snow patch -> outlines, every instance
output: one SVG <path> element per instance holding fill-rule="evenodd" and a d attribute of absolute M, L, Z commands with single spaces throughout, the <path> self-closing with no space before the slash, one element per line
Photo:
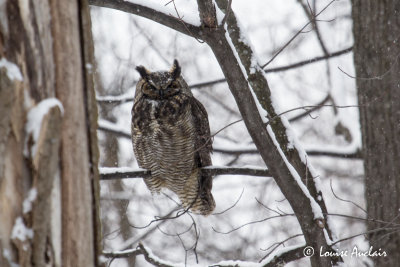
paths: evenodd
<path fill-rule="evenodd" d="M 227 261 L 222 261 L 210 266 L 233 266 L 250 267 L 258 267 L 263 266 L 259 263 L 248 262 L 237 260 L 225 260 Z"/>
<path fill-rule="evenodd" d="M 10 250 L 7 249 L 3 249 L 3 256 L 7 261 L 10 266 L 11 267 L 20 267 L 20 265 L 14 262 L 13 263 L 12 256 Z"/>
<path fill-rule="evenodd" d="M 28 194 L 27 198 L 23 201 L 23 213 L 25 214 L 31 211 L 32 209 L 32 202 L 35 201 L 35 200 L 37 196 L 37 189 L 35 188 L 31 188 L 28 193 Z"/>
<path fill-rule="evenodd" d="M 323 230 L 323 231 L 325 238 L 325 239 L 327 243 L 327 245 L 331 246 L 333 242 L 330 238 L 328 233 L 325 227 Z"/>
<path fill-rule="evenodd" d="M 19 239 L 20 241 L 24 241 L 28 239 L 32 239 L 34 235 L 33 230 L 25 226 L 22 217 L 17 217 L 13 228 L 12 230 L 11 239 Z"/>
<path fill-rule="evenodd" d="M 49 111 L 52 107 L 58 106 L 62 114 L 64 114 L 64 110 L 62 104 L 58 99 L 54 98 L 49 98 L 40 102 L 28 112 L 27 118 L 27 122 L 25 127 L 26 135 L 24 153 L 25 156 L 28 157 L 28 142 L 29 136 L 32 136 L 34 142 L 31 151 L 31 157 L 35 156 L 37 147 L 37 143 L 39 136 L 43 118 Z"/>
<path fill-rule="evenodd" d="M 10 80 L 16 80 L 23 81 L 23 77 L 19 68 L 17 65 L 8 61 L 4 58 L 3 57 L 0 61 L 0 68 L 6 68 L 7 72 L 7 75 Z M 0 1 L 0 12 L 1 10 L 1 3 Z M 0 0 L 1 2 L 2 0 Z"/>
<path fill-rule="evenodd" d="M 216 0 L 212 0 L 213 3 L 216 10 L 216 14 L 217 20 L 218 25 L 221 25 L 222 21 L 225 16 L 225 15 L 219 8 L 215 1 Z"/>

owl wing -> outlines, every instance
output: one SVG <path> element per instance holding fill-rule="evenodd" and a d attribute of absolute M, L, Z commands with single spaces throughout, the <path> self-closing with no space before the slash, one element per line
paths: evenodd
<path fill-rule="evenodd" d="M 191 99 L 192 115 L 194 119 L 194 123 L 196 131 L 195 140 L 195 159 L 197 163 L 198 167 L 202 167 L 209 166 L 213 163 L 211 162 L 212 144 L 212 140 L 210 132 L 210 128 L 209 124 L 207 111 L 204 107 L 196 98 L 192 97 Z"/>
<path fill-rule="evenodd" d="M 212 139 L 210 134 L 210 130 L 207 112 L 202 104 L 196 99 L 192 96 L 192 106 L 192 115 L 194 119 L 194 124 L 196 129 L 195 142 L 195 163 L 199 168 L 212 165 L 211 159 L 212 147 Z M 215 203 L 213 197 L 211 193 L 212 185 L 212 176 L 206 173 L 202 172 L 198 177 L 199 181 L 199 196 L 204 205 L 210 209 L 206 212 L 209 213 L 215 208 Z"/>

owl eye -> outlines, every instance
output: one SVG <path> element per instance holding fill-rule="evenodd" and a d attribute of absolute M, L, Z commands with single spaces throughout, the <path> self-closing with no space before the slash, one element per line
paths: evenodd
<path fill-rule="evenodd" d="M 175 82 L 174 82 L 170 84 L 169 87 L 169 88 L 174 89 L 179 88 L 179 84 Z"/>
<path fill-rule="evenodd" d="M 153 91 L 157 90 L 155 87 L 148 83 L 145 83 L 144 86 L 144 90 L 149 91 Z"/>

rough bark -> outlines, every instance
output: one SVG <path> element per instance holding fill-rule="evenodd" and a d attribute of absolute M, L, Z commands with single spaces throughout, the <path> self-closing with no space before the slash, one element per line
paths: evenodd
<path fill-rule="evenodd" d="M 354 49 L 354 57 L 362 133 L 366 197 L 368 218 L 388 221 L 388 228 L 393 223 L 400 223 L 399 215 L 400 199 L 400 66 L 400 2 L 396 0 L 381 1 L 367 0 L 353 0 L 353 6 L 352 15 L 353 19 Z M 373 257 L 376 266 L 398 266 L 400 259 L 400 232 L 383 230 L 369 235 L 369 240 L 375 251 L 386 251 L 388 257 Z M 374 222 L 368 221 L 368 230 L 379 228 Z"/>
<path fill-rule="evenodd" d="M 77 1 L 21 1 L 5 0 L 0 3 L 0 59 L 3 63 L 0 64 L 0 149 L 0 266 L 65 266 L 94 266 L 97 260 L 94 233 L 99 227 L 92 214 L 96 207 L 92 201 L 92 193 L 95 183 L 94 174 L 97 168 L 94 143 L 97 146 L 96 133 L 90 130 L 90 121 L 88 107 L 90 92 L 85 77 L 82 42 L 84 21 L 81 16 L 85 1 L 79 6 Z M 57 105 L 49 109 L 44 116 L 40 125 L 38 139 L 32 138 L 26 130 L 27 115 L 29 110 L 47 98 L 57 98 L 64 108 L 64 114 Z M 11 63 L 15 71 L 11 71 L 3 62 Z M 91 111 L 97 113 L 95 104 Z M 19 73 L 16 78 L 12 73 Z M 93 92 L 92 103 L 95 103 Z"/>

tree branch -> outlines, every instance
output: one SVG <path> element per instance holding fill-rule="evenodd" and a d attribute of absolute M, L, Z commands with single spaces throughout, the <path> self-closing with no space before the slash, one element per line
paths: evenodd
<path fill-rule="evenodd" d="M 280 254 L 276 254 L 267 264 L 261 265 L 264 267 L 272 267 L 284 265 L 292 261 L 298 260 L 305 257 L 304 252 L 303 252 L 306 246 L 305 245 L 300 247 L 294 248 L 292 250 L 286 251 Z"/>
<path fill-rule="evenodd" d="M 238 167 L 234 168 L 230 167 L 205 167 L 200 169 L 201 171 L 208 174 L 213 176 L 218 175 L 242 175 L 262 177 L 271 177 L 271 175 L 267 169 L 261 168 L 256 168 Z M 100 168 L 100 174 L 101 180 L 125 179 L 128 178 L 148 178 L 151 174 L 149 170 L 141 169 L 116 168 L 106 168 L 102 167 L 104 168 Z"/>
<path fill-rule="evenodd" d="M 141 16 L 156 22 L 173 29 L 179 32 L 193 37 L 197 39 L 202 39 L 201 34 L 201 28 L 190 24 L 185 22 L 181 19 L 164 13 L 142 5 L 122 0 L 89 0 L 89 3 L 94 6 L 110 8 L 133 14 Z"/>
<path fill-rule="evenodd" d="M 295 68 L 301 67 L 309 64 L 328 59 L 343 55 L 344 54 L 351 52 L 353 50 L 353 46 L 351 46 L 351 47 L 331 53 L 327 54 L 328 55 L 321 56 L 306 60 L 295 63 L 285 66 L 267 69 L 264 70 L 265 73 L 269 73 L 276 72 L 284 71 Z"/>
<path fill-rule="evenodd" d="M 316 12 L 316 10 L 313 11 L 311 7 L 308 3 L 308 0 L 306 5 L 303 1 L 304 0 L 298 0 L 299 4 L 302 6 L 303 10 L 307 16 L 310 21 L 312 21 L 312 24 L 316 34 L 317 38 L 324 53 L 324 55 L 328 55 L 329 53 L 322 39 L 322 37 L 318 27 L 317 20 L 315 20 L 315 17 L 314 12 Z"/>
<path fill-rule="evenodd" d="M 140 243 L 139 243 L 136 249 L 130 249 L 122 251 L 108 252 L 103 252 L 103 256 L 113 259 L 118 258 L 125 258 L 134 256 L 143 255 L 146 261 L 158 267 L 174 267 L 170 265 L 165 263 L 158 259 L 153 255 Z M 286 263 L 300 259 L 304 257 L 303 251 L 306 246 L 299 246 L 301 247 L 296 247 L 290 250 L 287 250 L 281 253 L 277 253 L 271 260 L 266 263 L 261 263 L 261 267 L 270 267 L 277 266 L 281 263 Z M 226 264 L 220 263 L 222 264 L 214 264 L 209 267 L 239 267 L 241 266 L 239 262 L 235 263 L 231 264 L 231 263 Z"/>
<path fill-rule="evenodd" d="M 291 248 L 293 249 L 287 250 L 282 250 L 280 254 L 279 251 L 273 258 L 269 260 L 269 259 L 264 261 L 259 264 L 260 267 L 270 267 L 283 266 L 288 263 L 292 261 L 298 260 L 305 257 L 303 252 L 306 246 L 305 245 L 303 246 L 299 246 Z M 211 265 L 209 266 L 212 267 L 234 267 L 249 266 L 249 264 L 244 262 L 231 262 L 229 263 L 219 263 Z"/>
<path fill-rule="evenodd" d="M 332 0 L 318 13 L 313 16 L 313 19 L 308 22 L 292 37 L 285 45 L 281 47 L 278 51 L 268 62 L 261 66 L 264 68 L 269 64 L 292 42 L 298 35 L 302 33 L 305 28 L 310 24 L 313 24 L 318 16 L 326 10 L 332 3 L 336 1 L 337 0 Z"/>
<path fill-rule="evenodd" d="M 173 266 L 162 262 L 160 259 L 158 259 L 153 255 L 140 243 L 139 243 L 136 249 L 131 249 L 123 251 L 111 252 L 103 252 L 103 256 L 114 259 L 115 258 L 125 258 L 133 256 L 142 255 L 143 255 L 146 261 L 153 265 L 157 267 L 173 267 Z"/>
<path fill-rule="evenodd" d="M 273 68 L 265 69 L 263 73 L 267 73 L 280 72 L 290 70 L 296 68 L 302 67 L 306 65 L 318 62 L 323 60 L 327 60 L 331 58 L 337 57 L 350 52 L 353 50 L 353 46 L 352 46 L 345 49 L 334 52 L 327 55 L 321 56 L 316 57 L 295 63 L 284 66 Z M 96 98 L 98 102 L 103 102 L 113 104 L 121 104 L 133 101 L 133 96 L 100 96 Z M 221 83 L 226 82 L 226 78 L 223 78 L 210 81 L 193 84 L 188 87 L 191 89 L 207 87 L 217 84 Z"/>
<path fill-rule="evenodd" d="M 133 256 L 135 256 L 143 254 L 143 252 L 138 248 L 134 249 L 129 249 L 122 251 L 118 251 L 110 252 L 104 251 L 102 255 L 108 258 L 125 258 Z"/>
<path fill-rule="evenodd" d="M 354 151 L 356 152 L 346 153 L 342 153 L 330 151 L 314 150 L 307 150 L 307 154 L 310 156 L 325 156 L 337 158 L 356 159 L 363 159 L 362 152 L 359 150 Z"/>
<path fill-rule="evenodd" d="M 354 152 L 350 152 L 348 153 L 332 151 L 311 149 L 306 151 L 309 156 L 325 156 L 337 158 L 356 159 L 362 159 L 362 153 L 359 149 Z M 253 154 L 259 154 L 259 151 L 255 147 L 232 149 L 228 149 L 220 147 L 214 147 L 213 150 L 214 152 L 232 155 Z M 99 122 L 98 130 L 112 133 L 117 135 L 117 136 L 131 140 L 131 136 L 128 132 L 103 124 Z M 137 177 L 142 177 L 140 176 L 134 176 Z"/>
<path fill-rule="evenodd" d="M 297 217 L 305 238 L 307 245 L 328 249 L 328 243 L 332 233 L 327 224 L 321 223 L 326 219 L 323 213 L 327 211 L 321 191 L 314 182 L 313 175 L 306 161 L 306 156 L 299 152 L 295 146 L 289 141 L 288 134 L 291 130 L 278 115 L 271 99 L 271 91 L 262 69 L 255 60 L 254 53 L 242 33 L 233 11 L 231 11 L 224 28 L 217 31 L 209 31 L 204 33 L 204 39 L 213 51 L 226 77 L 231 91 L 237 103 L 248 131 L 263 159 L 283 194 L 289 202 Z M 310 258 L 312 266 L 331 266 L 336 263 L 337 259 L 320 257 L 316 255 Z M 221 0 L 215 0 L 221 10 L 226 12 L 227 1 Z M 274 118 L 265 128 L 265 115 Z M 319 210 L 319 220 L 315 220 L 316 216 L 316 206 Z M 320 13 L 324 11 L 332 2 L 330 2 Z M 258 104 L 262 109 L 256 108 Z M 199 11 L 206 12 L 204 9 Z"/>

